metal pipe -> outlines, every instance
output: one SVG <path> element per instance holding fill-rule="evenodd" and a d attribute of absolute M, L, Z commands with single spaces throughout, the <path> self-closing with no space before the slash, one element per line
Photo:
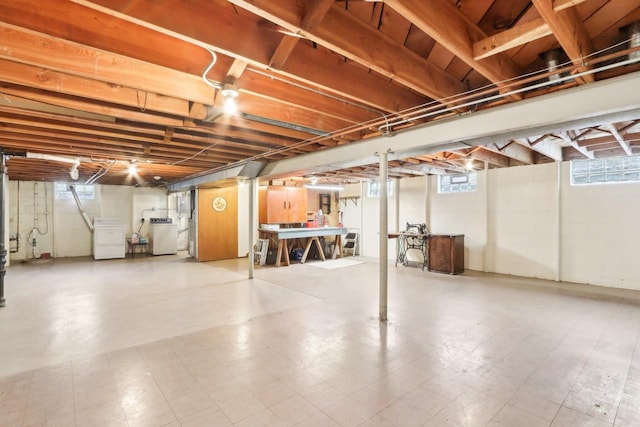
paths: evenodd
<path fill-rule="evenodd" d="M 94 227 L 89 218 L 86 212 L 83 207 L 75 188 L 72 184 L 71 186 L 70 184 L 69 189 L 73 196 L 80 211 L 82 216 L 90 231 L 92 232 L 94 231 Z"/>
<path fill-rule="evenodd" d="M 1 150 L 0 155 L 1 159 L 0 164 L 0 307 L 4 307 L 6 304 L 6 300 L 4 294 L 4 280 L 6 273 L 6 261 L 7 251 L 5 245 L 5 228 L 6 220 L 5 197 L 7 186 L 7 179 L 6 158 L 3 152 Z"/>
<path fill-rule="evenodd" d="M 248 241 L 249 245 L 248 262 L 249 263 L 248 270 L 248 278 L 253 280 L 254 276 L 254 247 L 255 243 L 254 234 L 254 222 L 255 210 L 256 182 L 256 178 L 249 178 L 249 199 L 248 218 L 249 222 L 248 226 L 249 232 Z"/>
<path fill-rule="evenodd" d="M 380 321 L 387 321 L 388 317 L 387 297 L 388 277 L 388 183 L 388 150 L 379 154 L 380 158 L 379 163 L 379 177 L 380 183 L 379 187 L 380 211 L 379 244 L 379 262 L 380 266 L 379 277 L 379 317 Z"/>

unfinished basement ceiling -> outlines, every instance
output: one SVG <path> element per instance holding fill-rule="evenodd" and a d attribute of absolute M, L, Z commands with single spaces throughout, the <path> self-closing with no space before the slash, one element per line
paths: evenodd
<path fill-rule="evenodd" d="M 99 184 L 161 185 L 249 161 L 272 162 L 392 133 L 396 134 L 426 122 L 487 109 L 639 71 L 633 53 L 640 41 L 640 5 L 634 1 L 594 0 L 392 0 L 379 1 L 289 0 L 163 0 L 27 1 L 5 0 L 0 11 L 0 146 L 13 155 L 8 162 L 10 179 L 68 181 L 70 164 L 55 158 L 78 159 L 79 183 L 100 173 Z M 582 128 L 573 128 L 457 150 L 415 155 L 390 162 L 390 177 L 463 171 L 467 158 L 477 167 L 503 167 L 574 159 L 636 154 L 640 138 L 639 117 Z M 379 174 L 375 162 L 325 172 L 319 175 L 336 180 L 368 179 Z M 236 114 L 223 113 L 223 85 L 232 82 L 239 91 Z M 48 160 L 21 157 L 27 152 L 50 156 Z M 127 165 L 135 161 L 139 174 L 128 175 Z"/>

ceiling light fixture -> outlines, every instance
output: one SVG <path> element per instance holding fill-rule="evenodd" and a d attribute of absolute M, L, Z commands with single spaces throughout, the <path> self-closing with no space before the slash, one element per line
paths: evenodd
<path fill-rule="evenodd" d="M 225 113 L 229 114 L 233 114 L 237 113 L 237 106 L 235 100 L 239 94 L 237 87 L 235 85 L 235 79 L 229 76 L 225 79 L 227 80 L 221 87 L 221 93 L 225 100 L 224 105 L 224 109 Z"/>
<path fill-rule="evenodd" d="M 226 76 L 223 83 L 220 83 L 212 81 L 207 78 L 207 74 L 213 67 L 217 60 L 217 56 L 214 50 L 207 49 L 212 56 L 212 61 L 203 72 L 202 77 L 205 83 L 214 88 L 220 90 L 222 95 L 225 99 L 224 106 L 223 108 L 225 113 L 229 114 L 233 114 L 237 113 L 237 106 L 234 99 L 238 97 L 239 92 L 235 84 L 235 78 L 232 76 Z M 204 120 L 208 122 L 213 120 Z"/>
<path fill-rule="evenodd" d="M 466 159 L 465 164 L 465 168 L 468 172 L 469 171 L 473 170 L 474 166 L 473 164 L 473 160 L 471 159 Z"/>
<path fill-rule="evenodd" d="M 310 189 L 317 190 L 338 191 L 342 191 L 344 190 L 344 186 L 331 184 L 304 184 L 304 187 Z"/>
<path fill-rule="evenodd" d="M 137 174 L 137 167 L 135 163 L 130 163 L 128 166 L 128 173 L 131 175 Z"/>
<path fill-rule="evenodd" d="M 80 163 L 81 162 L 77 159 L 76 158 L 70 169 L 69 174 L 72 180 L 77 180 L 79 177 L 78 167 Z"/>

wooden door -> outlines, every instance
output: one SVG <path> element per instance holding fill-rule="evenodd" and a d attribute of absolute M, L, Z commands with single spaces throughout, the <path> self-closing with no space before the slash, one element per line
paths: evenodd
<path fill-rule="evenodd" d="M 238 258 L 238 194 L 237 187 L 227 187 L 229 188 L 206 189 L 198 190 L 198 252 L 196 256 L 198 261 L 209 261 Z"/>

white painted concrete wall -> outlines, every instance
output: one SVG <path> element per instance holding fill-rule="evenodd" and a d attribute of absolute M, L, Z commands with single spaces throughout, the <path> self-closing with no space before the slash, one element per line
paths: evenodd
<path fill-rule="evenodd" d="M 485 248 L 487 244 L 487 233 L 486 180 L 483 172 L 477 172 L 477 179 L 478 190 L 470 193 L 448 194 L 438 194 L 438 176 L 429 176 L 429 229 L 432 234 L 465 234 L 465 267 L 473 270 L 484 271 L 485 257 Z"/>
<path fill-rule="evenodd" d="M 640 270 L 637 259 L 640 247 L 640 221 L 635 221 L 640 208 L 640 183 L 587 186 L 570 186 L 569 163 L 564 162 L 560 169 L 560 195 L 558 199 L 558 165 L 554 163 L 498 169 L 478 172 L 478 192 L 462 194 L 437 194 L 437 177 L 404 179 L 400 181 L 399 202 L 389 201 L 389 230 L 393 229 L 397 217 L 401 230 L 407 222 L 419 222 L 420 212 L 424 209 L 426 222 L 432 233 L 452 233 L 465 235 L 465 268 L 506 274 L 597 285 L 640 290 Z M 378 257 L 378 226 L 379 214 L 377 199 L 367 198 L 364 190 L 363 202 L 356 207 L 351 203 L 342 206 L 346 226 L 362 228 L 363 256 Z M 389 260 L 395 257 L 395 247 L 392 240 L 389 246 Z M 351 185 L 344 193 L 349 194 L 361 185 Z"/>
<path fill-rule="evenodd" d="M 489 170 L 489 209 L 488 270 L 493 272 L 554 280 L 556 274 L 555 249 L 557 240 L 556 221 L 558 213 L 556 200 L 557 168 L 555 164 L 538 165 Z"/>
<path fill-rule="evenodd" d="M 14 235 L 19 232 L 21 236 L 21 246 L 19 251 L 10 255 L 11 260 L 22 260 L 40 257 L 44 253 L 48 253 L 53 257 L 91 256 L 92 252 L 92 234 L 85 223 L 73 198 L 65 199 L 55 199 L 52 183 L 25 181 L 9 181 L 9 218 L 9 235 Z M 82 200 L 83 206 L 91 220 L 97 217 L 110 217 L 119 218 L 125 225 L 125 232 L 128 237 L 140 227 L 141 219 L 145 217 L 145 223 L 141 230 L 143 235 L 147 234 L 148 220 L 152 217 L 177 216 L 175 209 L 168 208 L 166 190 L 154 188 L 140 188 L 121 186 L 95 185 L 95 196 L 93 200 Z M 31 244 L 35 237 L 36 243 L 35 250 Z M 18 197 L 20 213 L 18 219 Z M 15 249 L 15 241 L 10 246 Z M 18 184 L 21 188 L 18 195 Z"/>
<path fill-rule="evenodd" d="M 561 200 L 562 211 L 561 232 L 561 280 L 630 289 L 640 289 L 640 221 L 638 221 L 640 210 L 640 183 L 626 183 L 583 186 L 563 185 Z M 562 183 L 569 183 L 569 164 L 562 170 Z"/>

